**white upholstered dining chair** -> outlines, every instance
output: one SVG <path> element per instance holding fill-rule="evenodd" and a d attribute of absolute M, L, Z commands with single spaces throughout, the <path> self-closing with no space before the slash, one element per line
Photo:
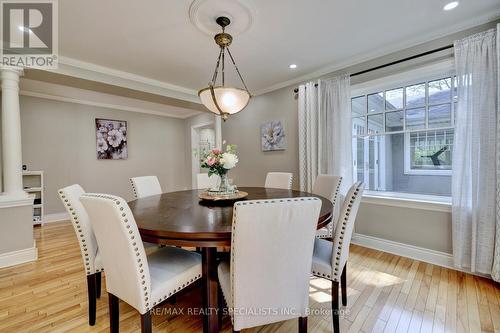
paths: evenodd
<path fill-rule="evenodd" d="M 334 332 L 340 333 L 339 320 L 339 300 L 338 296 L 340 283 L 342 291 L 342 305 L 347 306 L 347 292 L 346 279 L 347 273 L 346 266 L 349 253 L 349 249 L 355 222 L 361 200 L 364 187 L 363 183 L 357 181 L 350 189 L 346 195 L 344 203 L 341 209 L 339 219 L 334 231 L 333 237 L 333 241 L 316 238 L 314 245 L 314 249 L 312 265 L 312 274 L 332 281 L 332 316 Z"/>
<path fill-rule="evenodd" d="M 307 332 L 307 313 L 309 302 L 309 280 L 315 233 L 321 207 L 321 199 L 311 197 L 299 198 L 243 201 L 235 203 L 233 214 L 230 262 L 222 262 L 218 267 L 218 277 L 223 296 L 229 309 L 233 325 L 235 331 L 299 317 L 299 332 Z M 267 314 L 254 314 L 244 311 L 251 309 L 271 309 Z"/>
<path fill-rule="evenodd" d="M 151 310 L 157 305 L 163 302 L 201 277 L 202 272 L 201 263 L 201 256 L 197 253 L 174 247 L 164 247 L 150 254 L 146 255 L 134 217 L 126 201 L 120 197 L 104 194 L 87 193 L 82 195 L 80 199 L 87 212 L 95 234 L 105 269 L 106 287 L 109 297 L 110 332 L 119 332 L 119 303 L 120 299 L 136 309 L 141 315 L 141 332 L 152 332 Z"/>
<path fill-rule="evenodd" d="M 319 195 L 328 199 L 331 201 L 333 205 L 332 220 L 327 226 L 320 229 L 316 232 L 316 236 L 320 238 L 332 238 L 332 233 L 334 226 L 336 222 L 338 206 L 338 196 L 342 179 L 343 178 L 339 176 L 327 175 L 321 175 L 317 176 L 314 183 L 312 191 L 313 194 Z"/>
<path fill-rule="evenodd" d="M 135 198 L 141 198 L 149 196 L 158 195 L 163 193 L 162 189 L 157 176 L 143 176 L 139 177 L 134 177 L 129 179 L 131 183 L 133 192 Z"/>
<path fill-rule="evenodd" d="M 219 180 L 219 176 L 216 175 L 208 176 L 208 173 L 198 173 L 197 176 L 197 180 L 196 189 L 209 189 L 213 188 L 217 186 Z"/>
<path fill-rule="evenodd" d="M 266 176 L 265 183 L 265 187 L 268 188 L 275 188 L 286 189 L 290 190 L 292 187 L 293 175 L 292 173 L 278 172 L 268 172 Z"/>
<path fill-rule="evenodd" d="M 89 321 L 89 325 L 94 326 L 96 319 L 96 298 L 100 298 L 101 292 L 101 274 L 104 270 L 97 242 L 87 212 L 81 203 L 80 198 L 85 192 L 83 188 L 78 183 L 58 190 L 58 193 L 69 215 L 78 240 L 86 274 L 87 274 L 88 303 Z M 148 253 L 157 250 L 157 244 L 147 243 L 143 243 Z"/>
<path fill-rule="evenodd" d="M 89 325 L 95 325 L 96 317 L 96 298 L 100 298 L 101 290 L 101 274 L 103 267 L 96 239 L 86 211 L 79 199 L 81 195 L 85 193 L 82 187 L 78 183 L 58 190 L 58 193 L 69 215 L 78 240 L 87 278 L 88 300 Z"/>

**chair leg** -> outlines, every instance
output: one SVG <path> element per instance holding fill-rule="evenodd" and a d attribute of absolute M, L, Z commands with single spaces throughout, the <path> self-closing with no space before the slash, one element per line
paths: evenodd
<path fill-rule="evenodd" d="M 94 274 L 90 274 L 92 275 L 87 275 L 87 279 L 88 299 L 88 306 L 89 320 L 89 324 L 90 326 L 94 326 L 96 321 L 96 275 Z"/>
<path fill-rule="evenodd" d="M 99 272 L 95 274 L 96 280 L 96 295 L 97 299 L 100 299 L 101 295 L 101 283 L 102 279 L 101 272 Z"/>
<path fill-rule="evenodd" d="M 333 332 L 336 333 L 340 333 L 339 318 L 339 282 L 333 281 L 332 282 L 332 312 L 333 328 Z"/>
<path fill-rule="evenodd" d="M 110 332 L 113 333 L 119 333 L 119 301 L 118 297 L 115 296 L 110 293 L 108 293 L 109 299 L 109 308 L 110 328 Z"/>
<path fill-rule="evenodd" d="M 298 319 L 299 333 L 307 333 L 307 317 L 299 317 Z"/>
<path fill-rule="evenodd" d="M 346 264 L 343 269 L 341 276 L 341 284 L 342 300 L 342 304 L 343 306 L 347 306 L 347 288 L 346 279 L 347 271 L 346 273 L 347 268 L 347 264 Z"/>
<path fill-rule="evenodd" d="M 141 333 L 152 333 L 152 324 L 151 311 L 147 311 L 146 313 L 141 315 Z"/>

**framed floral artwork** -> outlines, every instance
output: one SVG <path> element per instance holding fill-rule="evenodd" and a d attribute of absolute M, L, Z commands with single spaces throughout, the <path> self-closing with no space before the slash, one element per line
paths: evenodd
<path fill-rule="evenodd" d="M 286 139 L 284 127 L 281 121 L 269 121 L 261 125 L 261 147 L 262 151 L 269 151 L 286 150 Z"/>
<path fill-rule="evenodd" d="M 120 120 L 112 120 L 95 118 L 96 132 L 96 145 L 97 159 L 108 159 L 119 160 L 128 158 L 127 141 L 127 122 Z"/>

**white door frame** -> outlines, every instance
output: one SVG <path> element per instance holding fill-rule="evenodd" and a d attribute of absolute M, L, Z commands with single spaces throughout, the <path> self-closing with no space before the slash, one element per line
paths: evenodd
<path fill-rule="evenodd" d="M 201 123 L 191 126 L 191 144 L 190 151 L 191 155 L 192 171 L 192 187 L 197 181 L 197 175 L 200 171 L 200 167 L 199 156 L 195 156 L 193 152 L 195 148 L 198 148 L 199 139 L 199 135 L 197 131 L 198 129 L 203 128 L 209 126 L 213 126 L 216 136 L 216 146 L 217 144 L 218 138 L 216 126 L 216 121 L 209 121 Z"/>

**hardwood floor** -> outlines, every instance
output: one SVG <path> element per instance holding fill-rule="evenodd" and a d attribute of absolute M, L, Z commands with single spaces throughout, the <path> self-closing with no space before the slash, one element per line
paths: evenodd
<path fill-rule="evenodd" d="M 341 332 L 500 332 L 500 286 L 490 280 L 366 248 L 352 246 L 348 269 L 348 307 L 341 307 L 345 314 L 341 321 Z M 97 302 L 97 325 L 91 328 L 87 323 L 87 300 L 86 279 L 77 242 L 72 227 L 69 223 L 56 223 L 35 229 L 39 258 L 38 262 L 0 269 L 0 332 L 108 332 L 109 326 L 107 297 L 104 280 L 102 297 Z M 176 305 L 167 305 L 153 316 L 153 332 L 202 332 L 201 316 L 187 313 L 189 309 L 200 307 L 201 292 L 194 290 L 177 299 Z M 309 332 L 332 332 L 331 318 L 328 313 L 330 306 L 330 282 L 317 278 L 310 278 L 310 307 L 316 314 L 310 314 L 308 321 Z M 140 315 L 122 301 L 120 305 L 121 332 L 137 332 L 140 328 Z M 250 332 L 297 332 L 297 320 L 293 320 L 245 331 Z M 231 332 L 230 319 L 225 316 L 222 327 L 222 332 Z"/>

